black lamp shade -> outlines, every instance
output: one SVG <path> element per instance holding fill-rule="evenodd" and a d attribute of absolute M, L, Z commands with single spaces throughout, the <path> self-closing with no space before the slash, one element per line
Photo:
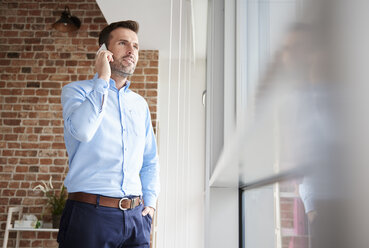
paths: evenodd
<path fill-rule="evenodd" d="M 72 17 L 68 7 L 66 6 L 64 11 L 62 12 L 61 17 L 59 20 L 52 25 L 53 28 L 61 32 L 70 32 L 75 31 L 79 29 L 81 25 L 81 21 L 77 17 L 73 16 Z"/>

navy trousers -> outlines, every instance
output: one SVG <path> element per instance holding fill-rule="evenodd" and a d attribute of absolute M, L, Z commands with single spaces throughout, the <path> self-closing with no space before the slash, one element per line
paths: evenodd
<path fill-rule="evenodd" d="M 75 201 L 67 200 L 67 202 L 62 216 L 57 240 L 59 244 L 59 248 L 116 248 L 135 247 L 150 248 L 150 238 L 151 224 L 152 220 L 149 214 L 142 216 L 143 204 L 133 209 L 123 211 L 117 208 L 112 208 L 94 205 Z"/>

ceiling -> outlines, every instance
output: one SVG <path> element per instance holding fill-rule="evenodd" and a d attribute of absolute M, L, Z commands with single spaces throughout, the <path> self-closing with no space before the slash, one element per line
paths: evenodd
<path fill-rule="evenodd" d="M 192 30 L 194 37 L 193 42 L 194 40 L 195 53 L 197 58 L 205 58 L 206 50 L 206 34 L 207 12 L 207 0 L 137 0 L 133 1 L 129 0 L 98 0 L 96 1 L 108 23 L 125 20 L 133 20 L 138 21 L 140 25 L 139 40 L 141 49 L 151 49 L 164 50 L 169 49 L 170 39 L 171 21 L 175 16 L 171 17 L 172 13 L 180 13 L 181 9 L 181 3 L 190 4 L 192 12 Z"/>

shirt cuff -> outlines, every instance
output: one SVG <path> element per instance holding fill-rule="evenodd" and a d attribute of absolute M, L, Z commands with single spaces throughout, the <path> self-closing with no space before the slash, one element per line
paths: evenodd
<path fill-rule="evenodd" d="M 94 90 L 102 94 L 105 94 L 109 88 L 109 82 L 106 81 L 102 79 L 98 78 L 96 78 L 95 81 Z"/>
<path fill-rule="evenodd" d="M 305 213 L 306 213 L 316 210 L 315 207 L 315 200 L 312 198 L 308 198 L 310 199 L 304 199 L 303 201 L 305 209 Z"/>
<path fill-rule="evenodd" d="M 300 196 L 305 208 L 305 213 L 315 210 L 315 207 L 316 195 L 314 195 L 313 190 L 310 185 L 306 184 L 300 184 L 299 191 Z"/>
<path fill-rule="evenodd" d="M 157 199 L 154 197 L 147 196 L 143 196 L 144 206 L 148 206 L 153 208 L 156 209 L 156 205 Z"/>

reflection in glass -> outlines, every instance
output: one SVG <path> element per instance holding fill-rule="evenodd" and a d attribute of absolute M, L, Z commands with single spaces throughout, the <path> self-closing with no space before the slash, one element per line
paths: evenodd
<path fill-rule="evenodd" d="M 297 178 L 291 180 L 245 191 L 242 194 L 242 201 L 243 247 L 268 247 L 297 248 L 310 248 L 313 238 L 311 234 L 312 228 L 316 220 L 319 216 L 317 214 L 317 210 L 309 205 L 308 198 L 300 197 L 301 187 L 305 187 L 303 178 Z"/>
<path fill-rule="evenodd" d="M 282 46 L 276 51 L 265 72 L 258 82 L 251 116 L 247 116 L 238 131 L 239 137 L 238 149 L 240 184 L 242 189 L 243 231 L 243 246 L 248 248 L 257 247 L 310 248 L 369 247 L 368 225 L 369 221 L 368 174 L 369 155 L 368 148 L 369 138 L 368 89 L 369 67 L 367 62 L 369 55 L 369 34 L 362 24 L 368 23 L 369 1 L 332 1 L 313 1 L 317 13 L 307 12 L 311 22 L 294 23 L 285 35 Z"/>

